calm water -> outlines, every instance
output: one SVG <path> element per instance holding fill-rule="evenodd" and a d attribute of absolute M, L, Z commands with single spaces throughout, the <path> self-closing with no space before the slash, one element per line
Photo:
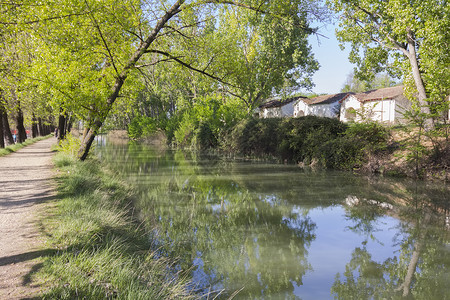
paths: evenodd
<path fill-rule="evenodd" d="M 136 205 L 144 222 L 153 232 L 160 254 L 179 258 L 178 268 L 191 271 L 193 286 L 199 293 L 212 292 L 210 299 L 219 294 L 218 299 L 227 298 L 237 291 L 236 299 L 401 299 L 404 293 L 415 299 L 450 299 L 450 191 L 448 185 L 416 183 L 410 181 L 363 177 L 341 172 L 320 172 L 304 171 L 295 166 L 258 162 L 234 161 L 184 152 L 162 151 L 139 145 L 114 145 L 99 143 L 97 150 L 102 160 L 139 188 L 139 198 Z"/>

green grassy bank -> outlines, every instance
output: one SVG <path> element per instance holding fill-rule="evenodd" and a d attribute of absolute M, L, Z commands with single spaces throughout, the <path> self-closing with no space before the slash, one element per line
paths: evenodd
<path fill-rule="evenodd" d="M 54 160 L 58 173 L 57 179 L 58 187 L 58 200 L 48 216 L 43 221 L 43 227 L 46 233 L 51 254 L 45 258 L 42 267 L 36 275 L 41 280 L 50 287 L 42 297 L 46 299 L 191 299 L 196 297 L 187 287 L 187 278 L 181 274 L 173 272 L 173 263 L 164 258 L 157 258 L 144 226 L 138 222 L 134 212 L 132 200 L 133 196 L 132 190 L 123 183 L 115 176 L 101 167 L 99 162 L 92 159 L 84 162 L 75 161 L 69 156 L 59 152 Z"/>
<path fill-rule="evenodd" d="M 14 152 L 15 152 L 24 147 L 34 143 L 38 141 L 46 139 L 54 135 L 48 135 L 46 136 L 40 136 L 35 138 L 29 139 L 22 143 L 18 143 L 13 145 L 10 145 L 4 148 L 0 149 L 0 157 L 11 153 Z"/>

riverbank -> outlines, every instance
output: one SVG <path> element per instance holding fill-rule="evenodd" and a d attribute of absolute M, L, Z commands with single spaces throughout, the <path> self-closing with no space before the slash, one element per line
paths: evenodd
<path fill-rule="evenodd" d="M 50 247 L 56 251 L 53 255 L 46 257 L 41 269 L 36 277 L 49 283 L 49 288 L 43 295 L 43 299 L 71 299 L 75 298 L 98 299 L 110 298 L 127 299 L 190 299 L 194 297 L 187 287 L 185 277 L 171 268 L 170 262 L 163 258 L 157 258 L 145 228 L 139 222 L 133 207 L 133 192 L 113 174 L 103 169 L 95 159 L 79 162 L 64 154 L 58 154 L 54 161 L 57 170 L 58 194 L 58 201 L 54 210 L 43 223 Z"/>
<path fill-rule="evenodd" d="M 449 182 L 450 160 L 449 127 L 444 125 L 429 134 L 419 129 L 407 126 L 388 127 L 376 122 L 350 123 L 343 123 L 336 119 L 307 116 L 298 118 L 272 118 L 267 119 L 249 118 L 242 120 L 229 130 L 219 131 L 204 131 L 198 130 L 189 135 L 190 139 L 180 144 L 175 147 L 219 152 L 234 156 L 260 159 L 271 158 L 284 163 L 288 162 L 297 164 L 303 168 L 343 170 L 350 171 L 365 175 L 370 174 L 379 174 L 385 176 L 406 177 Z M 149 144 L 145 139 L 141 137 L 141 142 Z"/>
<path fill-rule="evenodd" d="M 41 137 L 39 143 L 34 139 L 10 149 L 16 152 L 0 158 L 0 288 L 0 299 L 21 299 L 29 297 L 33 297 L 41 292 L 42 286 L 33 277 L 36 271 L 41 268 L 44 256 L 48 255 L 52 250 L 45 248 L 44 239 L 39 229 L 39 217 L 44 214 L 45 208 L 55 200 L 54 185 L 51 179 L 53 175 L 51 159 L 54 153 L 50 150 L 56 139 Z M 34 143 L 24 148 L 24 144 L 28 144 L 34 141 Z M 17 147 L 23 148 L 19 152 Z"/>

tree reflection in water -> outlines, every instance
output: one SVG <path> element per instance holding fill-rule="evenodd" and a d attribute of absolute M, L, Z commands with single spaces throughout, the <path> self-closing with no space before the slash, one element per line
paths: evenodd
<path fill-rule="evenodd" d="M 393 215 L 402 220 L 397 236 L 402 238 L 395 241 L 398 246 L 397 255 L 380 262 L 375 262 L 365 246 L 354 248 L 350 262 L 346 266 L 345 271 L 342 275 L 338 273 L 331 290 L 336 299 L 400 299 L 404 298 L 423 299 L 450 299 L 450 263 L 449 234 L 445 224 L 449 206 L 446 189 L 434 191 L 435 199 L 431 200 L 426 198 L 426 193 L 419 193 L 416 185 L 414 190 L 403 185 L 402 190 L 403 196 L 399 198 L 395 206 L 384 207 L 387 211 L 381 213 L 379 203 L 375 201 L 360 200 L 355 197 L 350 200 L 347 217 L 354 220 L 355 225 L 350 229 L 374 239 L 375 225 L 377 215 L 384 213 Z M 383 193 L 383 189 L 378 189 L 378 193 Z"/>
<path fill-rule="evenodd" d="M 223 290 L 219 298 L 226 298 L 238 291 L 237 299 L 300 299 L 296 288 L 304 286 L 305 279 L 316 271 L 309 260 L 312 245 L 318 242 L 318 223 L 311 215 L 312 210 L 323 210 L 326 214 L 331 208 L 344 207 L 342 219 L 346 229 L 345 235 L 350 244 L 340 245 L 339 251 L 351 254 L 350 260 L 343 268 L 330 273 L 330 297 L 341 299 L 391 299 L 405 296 L 420 299 L 448 299 L 450 292 L 449 230 L 445 230 L 445 217 L 441 216 L 448 213 L 448 187 L 444 185 L 431 186 L 427 183 L 420 186 L 405 181 L 368 178 L 337 172 L 315 172 L 300 171 L 297 167 L 274 164 L 239 162 L 201 156 L 191 153 L 153 150 L 139 145 L 123 145 L 101 149 L 101 158 L 118 172 L 125 175 L 139 190 L 136 208 L 148 231 L 153 233 L 160 254 L 178 258 L 179 269 L 191 270 L 193 287 L 203 293 Z M 377 262 L 370 243 L 383 244 L 378 238 L 384 225 L 380 223 L 387 216 L 397 219 L 396 237 L 392 246 L 397 251 Z M 341 254 L 336 254 L 337 259 L 348 257 Z M 338 245 L 330 245 L 333 250 Z M 322 246 L 327 247 L 328 240 Z"/>

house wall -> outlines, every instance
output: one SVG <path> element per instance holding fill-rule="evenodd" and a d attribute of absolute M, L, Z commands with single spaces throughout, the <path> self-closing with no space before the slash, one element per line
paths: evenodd
<path fill-rule="evenodd" d="M 338 118 L 339 116 L 340 105 L 341 105 L 337 100 L 336 102 L 329 104 L 323 104 L 309 105 L 309 109 L 308 114 L 311 115 L 322 117 L 334 118 Z"/>
<path fill-rule="evenodd" d="M 281 112 L 279 107 L 276 107 L 272 108 L 263 108 L 261 111 L 260 117 L 263 118 L 274 118 L 279 117 L 281 116 Z"/>
<path fill-rule="evenodd" d="M 290 102 L 282 106 L 280 111 L 281 115 L 281 117 L 293 117 L 294 115 L 294 102 Z"/>
<path fill-rule="evenodd" d="M 357 110 L 361 109 L 361 102 L 359 102 L 353 95 L 349 95 L 341 104 L 340 111 L 340 121 L 344 122 L 348 122 L 352 120 L 358 121 L 358 116 L 350 113 L 351 112 L 348 111 L 352 109 Z"/>
<path fill-rule="evenodd" d="M 379 122 L 383 122 L 390 123 L 394 122 L 395 118 L 395 100 L 388 99 L 390 100 L 371 101 L 363 103 L 365 117 L 371 120 Z"/>
<path fill-rule="evenodd" d="M 364 103 L 364 107 L 371 105 L 373 106 L 373 113 L 371 119 L 375 121 L 393 124 L 395 123 L 400 124 L 405 122 L 404 116 L 404 112 L 411 108 L 411 103 L 405 96 L 400 96 L 393 99 L 386 100 L 380 101 L 375 101 Z"/>
<path fill-rule="evenodd" d="M 340 120 L 343 122 L 348 122 L 351 120 L 358 122 L 362 119 L 357 115 L 352 115 L 347 111 L 351 108 L 364 113 L 365 117 L 374 121 L 393 124 L 394 123 L 404 123 L 403 112 L 411 107 L 410 101 L 405 96 L 399 96 L 393 99 L 389 99 L 376 101 L 369 101 L 362 104 L 353 96 L 350 96 L 341 103 L 340 114 Z"/>
<path fill-rule="evenodd" d="M 284 105 L 280 107 L 263 108 L 260 112 L 260 117 L 263 118 L 275 118 L 288 117 L 292 117 L 294 114 L 294 107 L 293 102 Z"/>
<path fill-rule="evenodd" d="M 402 96 L 395 98 L 396 105 L 395 103 L 395 123 L 399 123 L 402 124 L 406 122 L 404 115 L 405 111 L 409 110 L 411 107 L 411 103 L 406 97 Z"/>
<path fill-rule="evenodd" d="M 296 117 L 300 117 L 305 116 L 309 114 L 309 106 L 304 102 L 300 100 L 296 102 L 294 106 L 294 111 L 293 116 Z"/>

